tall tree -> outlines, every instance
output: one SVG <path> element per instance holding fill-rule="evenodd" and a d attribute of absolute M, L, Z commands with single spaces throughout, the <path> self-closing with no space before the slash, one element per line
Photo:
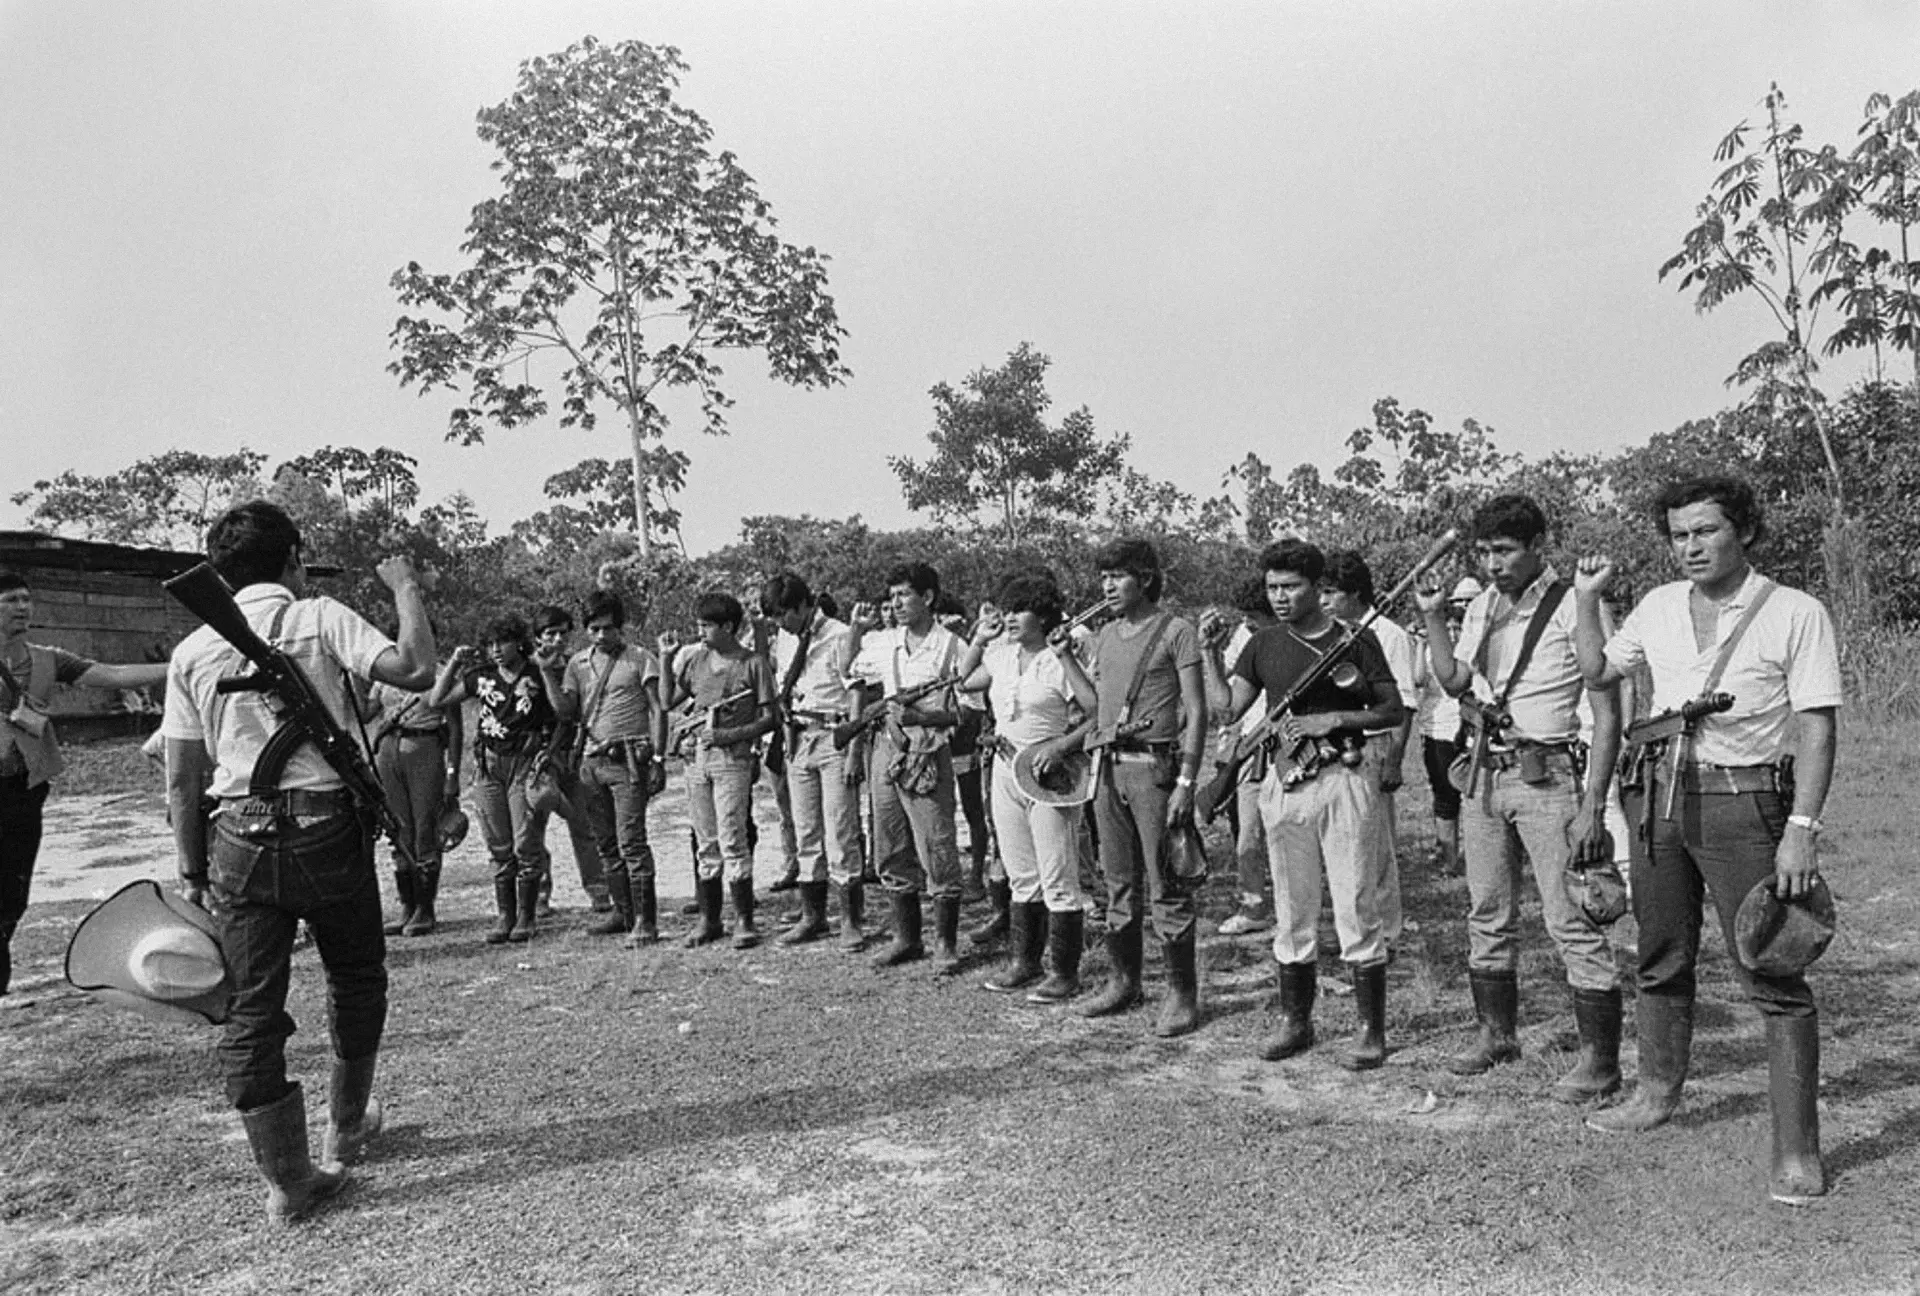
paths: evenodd
<path fill-rule="evenodd" d="M 243 447 L 230 454 L 216 455 L 173 449 L 139 460 L 117 472 L 96 476 L 67 471 L 10 497 L 15 505 L 32 505 L 28 520 L 36 526 L 107 542 L 198 548 L 212 519 L 235 499 L 260 492 L 258 476 L 267 456 Z"/>
<path fill-rule="evenodd" d="M 479 137 L 496 148 L 500 193 L 474 207 L 462 248 L 469 264 L 454 274 L 431 273 L 412 261 L 391 280 L 403 306 L 428 308 L 434 316 L 401 316 L 390 335 L 400 357 L 389 367 L 405 385 L 460 390 L 466 399 L 450 413 L 448 438 L 471 445 L 491 426 L 514 429 L 548 414 L 548 390 L 532 376 L 536 360 L 557 363 L 562 427 L 593 428 L 600 408 L 610 405 L 625 422 L 633 460 L 634 517 L 643 557 L 653 542 L 660 476 L 648 470 L 649 443 L 664 438 L 669 421 L 657 401 L 664 388 L 691 388 L 699 400 L 705 432 L 723 434 L 727 406 L 718 352 L 755 349 L 765 354 L 773 378 L 803 386 L 825 386 L 847 377 L 837 346 L 844 333 L 827 290 L 824 255 L 778 238 L 770 207 L 730 151 L 712 152 L 709 123 L 674 98 L 686 66 L 676 49 L 629 41 L 607 46 L 589 37 L 563 52 L 522 63 L 515 94 L 479 114 Z"/>
<path fill-rule="evenodd" d="M 958 390 L 943 381 L 931 389 L 936 427 L 927 435 L 935 451 L 925 462 L 903 457 L 888 457 L 910 509 L 930 512 L 941 522 L 978 522 L 993 529 L 1004 546 L 1018 546 L 1049 524 L 1090 514 L 1102 484 L 1121 473 L 1130 441 L 1123 435 L 1101 440 L 1090 412 L 1083 405 L 1052 426 L 1043 417 L 1052 403 L 1044 382 L 1050 359 L 1023 341 L 997 369 L 980 368 L 963 380 Z"/>

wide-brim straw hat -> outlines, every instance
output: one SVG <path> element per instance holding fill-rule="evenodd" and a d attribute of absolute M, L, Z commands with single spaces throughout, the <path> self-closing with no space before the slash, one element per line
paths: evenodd
<path fill-rule="evenodd" d="M 1012 775 L 1020 790 L 1036 803 L 1065 807 L 1084 804 L 1092 798 L 1094 784 L 1092 756 L 1082 750 L 1063 754 L 1044 777 L 1035 771 L 1035 758 L 1039 748 L 1037 744 L 1024 749 L 1015 756 Z"/>
<path fill-rule="evenodd" d="M 1816 877 L 1806 895 L 1789 901 L 1780 899 L 1774 892 L 1774 880 L 1770 877 L 1755 885 L 1743 899 L 1735 916 L 1735 942 L 1739 960 L 1751 971 L 1764 976 L 1794 976 L 1802 972 L 1825 952 L 1836 932 L 1836 912 L 1832 895 L 1824 880 Z"/>
<path fill-rule="evenodd" d="M 165 893 L 154 880 L 144 879 L 128 884 L 83 918 L 68 945 L 65 968 L 67 981 L 101 1001 L 125 1007 L 157 1021 L 219 1024 L 227 1019 L 232 991 L 231 979 L 211 916 L 183 898 Z"/>

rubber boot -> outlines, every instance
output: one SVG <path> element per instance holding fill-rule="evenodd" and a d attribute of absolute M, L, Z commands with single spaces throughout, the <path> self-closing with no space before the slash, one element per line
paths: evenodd
<path fill-rule="evenodd" d="M 1049 913 L 1047 920 L 1047 939 L 1051 970 L 1047 977 L 1027 994 L 1027 1002 L 1039 1004 L 1058 1004 L 1072 999 L 1080 993 L 1079 971 L 1084 945 L 1085 914 L 1081 909 Z"/>
<path fill-rule="evenodd" d="M 1386 961 L 1367 965 L 1349 964 L 1354 988 L 1355 1010 L 1359 1028 L 1347 1051 L 1339 1060 L 1343 1068 L 1356 1072 L 1380 1068 L 1385 1060 Z"/>
<path fill-rule="evenodd" d="M 493 944 L 505 943 L 516 924 L 517 898 L 517 882 L 512 876 L 504 877 L 495 876 L 494 883 L 497 915 L 494 927 L 485 936 L 486 943 Z"/>
<path fill-rule="evenodd" d="M 1479 1029 L 1473 1046 L 1448 1060 L 1447 1067 L 1454 1075 L 1473 1076 L 1484 1074 L 1495 1065 L 1517 1061 L 1522 1054 L 1517 1039 L 1518 980 L 1516 971 L 1491 971 L 1469 970 L 1469 982 Z"/>
<path fill-rule="evenodd" d="M 734 949 L 748 949 L 758 946 L 761 941 L 761 935 L 755 924 L 755 900 L 752 881 L 750 877 L 735 880 L 728 885 L 737 921 L 731 944 Z"/>
<path fill-rule="evenodd" d="M 983 983 L 983 989 L 998 993 L 1011 993 L 1038 983 L 1043 977 L 1042 961 L 1047 943 L 1048 929 L 1047 911 L 1043 901 L 1012 903 L 1010 910 L 1010 961 L 1006 967 Z"/>
<path fill-rule="evenodd" d="M 383 1128 L 382 1106 L 371 1094 L 377 1061 L 377 1054 L 353 1060 L 335 1059 L 330 1080 L 329 1119 L 323 1140 L 322 1163 L 330 1168 L 352 1163 Z"/>
<path fill-rule="evenodd" d="M 864 884 L 856 877 L 841 888 L 842 916 L 840 947 L 844 952 L 857 953 L 864 949 L 866 939 L 864 929 Z"/>
<path fill-rule="evenodd" d="M 700 878 L 696 884 L 696 897 L 701 924 L 685 938 L 686 948 L 696 948 L 724 939 L 726 935 L 721 912 L 724 902 L 724 881 L 719 875 L 710 878 Z"/>
<path fill-rule="evenodd" d="M 433 932 L 437 925 L 435 910 L 441 875 L 442 864 L 438 858 L 421 863 L 416 871 L 414 892 L 415 906 L 403 928 L 402 934 L 409 937 L 425 936 Z"/>
<path fill-rule="evenodd" d="M 1819 1071 L 1818 1018 L 1812 1017 L 1767 1017 L 1772 1125 L 1771 1200 L 1788 1205 L 1805 1205 L 1827 1191 L 1820 1147 L 1817 1102 Z"/>
<path fill-rule="evenodd" d="M 613 901 L 613 911 L 598 922 L 589 924 L 586 931 L 589 936 L 618 936 L 633 930 L 633 879 L 623 863 L 619 868 L 606 870 L 607 898 Z"/>
<path fill-rule="evenodd" d="M 267 1212 L 271 1221 L 281 1224 L 301 1217 L 318 1204 L 337 1193 L 347 1178 L 343 1168 L 316 1168 L 310 1157 L 304 1096 L 297 1082 L 280 1100 L 241 1112 L 243 1125 L 257 1165 L 268 1183 Z"/>
<path fill-rule="evenodd" d="M 1574 1013 L 1581 1041 L 1581 1051 L 1577 1064 L 1553 1087 L 1552 1096 L 1560 1102 L 1582 1103 L 1611 1095 L 1621 1088 L 1619 1052 L 1623 1013 L 1621 992 L 1617 987 L 1607 990 L 1574 989 L 1573 995 Z"/>
<path fill-rule="evenodd" d="M 1106 945 L 1111 965 L 1107 982 L 1098 995 L 1079 1009 L 1081 1015 L 1090 1018 L 1104 1017 L 1126 1011 L 1140 1002 L 1143 953 L 1143 928 L 1139 920 L 1117 931 L 1109 929 L 1106 934 Z"/>
<path fill-rule="evenodd" d="M 1636 1012 L 1640 1068 L 1634 1093 L 1626 1102 L 1590 1114 L 1584 1123 L 1590 1128 L 1608 1133 L 1640 1133 L 1667 1124 L 1678 1107 L 1690 1059 L 1694 1004 L 1692 998 L 1643 994 L 1638 997 Z"/>
<path fill-rule="evenodd" d="M 657 896 L 654 876 L 649 874 L 635 881 L 629 878 L 622 878 L 626 894 L 633 907 L 633 925 L 624 943 L 627 948 L 638 948 L 655 944 L 659 941 Z"/>
<path fill-rule="evenodd" d="M 1154 1031 L 1155 1035 L 1162 1038 L 1178 1037 L 1194 1031 L 1200 1023 L 1199 990 L 1195 933 L 1190 932 L 1176 939 L 1161 941 L 1167 965 L 1168 992 L 1157 1016 Z"/>
<path fill-rule="evenodd" d="M 536 885 L 535 903 L 531 911 L 536 919 L 551 919 L 554 915 L 550 900 L 552 885 L 551 868 L 550 861 L 548 866 L 541 874 Z"/>
<path fill-rule="evenodd" d="M 959 948 L 959 926 L 962 898 L 958 895 L 934 897 L 935 926 L 935 944 L 934 957 L 937 973 L 941 975 L 953 975 L 962 969 L 962 958 Z"/>
<path fill-rule="evenodd" d="M 521 877 L 516 882 L 517 911 L 516 920 L 507 937 L 508 941 L 514 943 L 527 943 L 535 935 L 539 889 L 542 881 L 537 877 L 529 878 Z"/>
<path fill-rule="evenodd" d="M 403 933 L 408 923 L 412 921 L 417 907 L 416 873 L 412 865 L 396 865 L 393 870 L 395 889 L 401 908 L 401 917 L 384 923 L 383 932 L 387 935 L 398 935 Z"/>
<path fill-rule="evenodd" d="M 1317 964 L 1312 961 L 1279 964 L 1278 1017 L 1275 1031 L 1261 1042 L 1260 1053 L 1265 1060 L 1277 1061 L 1292 1057 L 1312 1047 L 1315 1041 L 1312 1016 L 1317 992 Z"/>
<path fill-rule="evenodd" d="M 888 968 L 924 958 L 925 950 L 922 940 L 922 923 L 921 900 L 919 893 L 908 891 L 889 892 L 893 913 L 894 927 L 892 940 L 873 961 L 876 968 Z"/>
<path fill-rule="evenodd" d="M 827 916 L 828 884 L 823 881 L 798 883 L 802 909 L 802 919 L 779 938 L 778 943 L 787 946 L 804 944 L 830 934 L 830 927 Z"/>
<path fill-rule="evenodd" d="M 968 941 L 975 946 L 986 946 L 1011 932 L 1011 884 L 1004 880 L 987 882 L 987 895 L 991 906 L 987 921 L 971 929 L 968 933 Z"/>

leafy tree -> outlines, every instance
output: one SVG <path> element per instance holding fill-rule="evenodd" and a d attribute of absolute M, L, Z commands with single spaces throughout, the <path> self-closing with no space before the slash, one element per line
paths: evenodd
<path fill-rule="evenodd" d="M 1044 384 L 1050 359 L 1023 341 L 998 368 L 975 370 L 956 389 L 943 381 L 932 388 L 936 427 L 927 435 L 935 451 L 925 462 L 894 456 L 887 461 L 901 482 L 907 506 L 947 523 L 978 522 L 994 531 L 1000 544 L 1014 548 L 1066 519 L 1084 517 L 1093 511 L 1101 484 L 1120 473 L 1130 440 L 1123 435 L 1102 441 L 1086 406 L 1075 410 L 1053 427 L 1043 418 L 1052 401 Z"/>
<path fill-rule="evenodd" d="M 1895 247 L 1860 247 L 1843 240 L 1831 274 L 1813 293 L 1814 301 L 1837 296 L 1847 317 L 1828 340 L 1824 350 L 1829 356 L 1862 345 L 1873 349 L 1876 381 L 1883 376 L 1881 350 L 1883 344 L 1910 353 L 1917 384 L 1920 378 L 1920 251 L 1913 246 L 1914 228 L 1920 224 L 1920 89 L 1896 99 L 1878 92 L 1867 99 L 1857 145 L 1849 156 L 1848 179 L 1860 204 L 1884 228 L 1890 228 Z"/>
<path fill-rule="evenodd" d="M 843 334 L 827 289 L 824 255 L 778 238 L 770 207 L 730 151 L 712 152 L 709 123 L 674 98 L 686 66 L 676 49 L 629 41 L 606 46 L 590 37 L 563 52 L 522 63 L 514 95 L 479 114 L 479 136 L 498 150 L 499 193 L 474 207 L 462 248 L 468 266 L 452 274 L 431 273 L 412 261 L 391 279 L 403 306 L 432 312 L 401 317 L 390 334 L 400 356 L 390 367 L 404 385 L 460 390 L 466 399 L 450 413 L 448 438 L 469 444 L 482 440 L 489 425 L 511 430 L 548 414 L 548 389 L 532 376 L 536 360 L 557 363 L 562 427 L 592 428 L 607 405 L 625 421 L 636 470 L 631 477 L 636 533 L 645 554 L 656 537 L 660 497 L 678 482 L 648 450 L 668 429 L 661 388 L 688 388 L 697 395 L 706 432 L 723 434 L 728 404 L 717 354 L 729 350 L 759 350 L 778 380 L 822 387 L 846 378 L 837 345 Z"/>
<path fill-rule="evenodd" d="M 15 505 L 31 505 L 28 522 L 48 530 L 106 542 L 198 549 L 213 518 L 235 499 L 260 493 L 258 475 L 267 457 L 244 447 L 230 454 L 214 456 L 175 448 L 140 460 L 117 472 L 94 477 L 69 470 L 10 497 Z"/>

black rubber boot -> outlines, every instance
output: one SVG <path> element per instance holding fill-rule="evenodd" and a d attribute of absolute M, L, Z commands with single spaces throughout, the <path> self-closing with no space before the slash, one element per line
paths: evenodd
<path fill-rule="evenodd" d="M 414 867 L 410 865 L 396 865 L 393 870 L 395 889 L 402 911 L 398 918 L 388 921 L 382 926 L 385 935 L 398 935 L 403 933 L 407 924 L 413 919 L 417 903 Z"/>
<path fill-rule="evenodd" d="M 316 1168 L 311 1159 L 302 1089 L 297 1083 L 280 1100 L 241 1112 L 242 1122 L 256 1163 L 269 1185 L 267 1212 L 271 1221 L 281 1223 L 297 1219 L 340 1190 L 347 1178 L 343 1168 Z"/>
<path fill-rule="evenodd" d="M 962 900 L 960 896 L 943 896 L 934 898 L 935 932 L 934 958 L 937 972 L 941 975 L 953 975 L 962 969 L 962 959 L 959 948 L 959 923 Z"/>
<path fill-rule="evenodd" d="M 1162 942 L 1168 976 L 1168 992 L 1156 1019 L 1154 1033 L 1161 1038 L 1177 1037 L 1194 1031 L 1200 1023 L 1199 990 L 1195 933 L 1191 932 L 1182 937 Z"/>
<path fill-rule="evenodd" d="M 975 946 L 988 945 L 1010 933 L 1012 903 L 1010 882 L 1001 880 L 987 882 L 987 893 L 990 904 L 990 912 L 987 921 L 971 929 L 968 933 L 968 941 Z"/>
<path fill-rule="evenodd" d="M 1312 961 L 1279 964 L 1278 1016 L 1275 1032 L 1262 1041 L 1259 1052 L 1266 1061 L 1277 1061 L 1292 1057 L 1313 1047 L 1315 1037 L 1312 1017 L 1317 991 L 1317 965 Z"/>
<path fill-rule="evenodd" d="M 1769 1016 L 1766 1021 L 1769 1054 L 1772 1155 L 1769 1192 L 1773 1201 L 1789 1205 L 1805 1205 L 1827 1191 L 1820 1145 L 1817 1100 L 1819 1073 L 1818 1017 L 1803 1017 Z"/>
<path fill-rule="evenodd" d="M 849 953 L 856 953 L 864 950 L 866 938 L 864 928 L 864 884 L 856 878 L 841 888 L 842 921 L 839 945 L 842 950 Z"/>
<path fill-rule="evenodd" d="M 371 1094 L 377 1063 L 377 1054 L 351 1060 L 335 1059 L 330 1080 L 329 1118 L 323 1142 L 322 1162 L 330 1168 L 355 1161 L 364 1149 L 381 1131 L 383 1124 L 382 1106 Z"/>
<path fill-rule="evenodd" d="M 539 877 L 529 878 L 521 877 L 516 884 L 517 911 L 515 922 L 507 937 L 508 942 L 525 943 L 531 940 L 536 931 L 536 912 L 541 881 Z"/>
<path fill-rule="evenodd" d="M 724 881 L 717 875 L 711 878 L 700 878 L 696 884 L 696 898 L 701 923 L 685 939 L 686 948 L 695 948 L 723 940 L 726 935 L 721 913 L 724 903 Z"/>
<path fill-rule="evenodd" d="M 1639 1058 L 1639 1070 L 1635 1092 L 1626 1102 L 1590 1114 L 1584 1123 L 1590 1128 L 1608 1133 L 1640 1133 L 1667 1123 L 1678 1108 L 1689 1065 L 1694 1007 L 1692 998 L 1644 994 L 1638 997 L 1636 1011 Z"/>
<path fill-rule="evenodd" d="M 999 993 L 1010 993 L 1037 984 L 1043 977 L 1042 961 L 1048 938 L 1048 918 L 1044 901 L 1014 903 L 1010 909 L 1010 961 L 1006 967 L 983 983 L 983 989 Z"/>
<path fill-rule="evenodd" d="M 748 877 L 730 882 L 729 889 L 736 918 L 736 923 L 731 946 L 736 949 L 748 949 L 758 946 L 761 941 L 761 935 L 755 923 L 755 901 L 752 879 Z"/>
<path fill-rule="evenodd" d="M 516 924 L 517 898 L 517 886 L 515 878 L 495 876 L 494 883 L 497 915 L 494 927 L 486 934 L 485 941 L 490 944 L 505 943 Z"/>
<path fill-rule="evenodd" d="M 1446 1065 L 1453 1074 L 1467 1076 L 1482 1075 L 1496 1065 L 1519 1060 L 1521 1052 L 1517 1039 L 1518 981 L 1516 971 L 1483 971 L 1469 970 L 1469 983 L 1479 1027 L 1475 1042 L 1468 1050 L 1449 1059 Z"/>
<path fill-rule="evenodd" d="M 1118 931 L 1108 929 L 1105 939 L 1111 967 L 1107 982 L 1096 997 L 1079 1008 L 1081 1015 L 1090 1018 L 1104 1017 L 1126 1011 L 1140 1002 L 1143 956 L 1143 929 L 1141 921 L 1136 920 Z"/>
<path fill-rule="evenodd" d="M 828 885 L 825 881 L 798 883 L 802 910 L 801 920 L 780 936 L 777 943 L 787 946 L 803 944 L 831 934 L 827 915 Z"/>
<path fill-rule="evenodd" d="M 1358 1030 L 1348 1050 L 1339 1060 L 1341 1065 L 1352 1072 L 1381 1068 L 1386 1058 L 1385 1025 L 1387 963 L 1382 962 L 1364 965 L 1348 964 L 1353 979 L 1355 1008 Z"/>
<path fill-rule="evenodd" d="M 874 959 L 875 968 L 888 968 L 924 958 L 925 950 L 922 940 L 921 896 L 916 892 L 901 891 L 889 893 L 893 914 L 893 934 L 891 942 Z"/>
<path fill-rule="evenodd" d="M 1617 987 L 1606 991 L 1575 989 L 1573 993 L 1574 1014 L 1581 1041 L 1581 1053 L 1575 1066 L 1553 1088 L 1552 1095 L 1556 1100 L 1569 1103 L 1581 1103 L 1605 1097 L 1617 1092 L 1621 1086 L 1619 1055 L 1623 1011 L 1621 991 Z"/>
<path fill-rule="evenodd" d="M 1047 939 L 1051 970 L 1045 979 L 1028 993 L 1027 1002 L 1039 1004 L 1058 1004 L 1072 999 L 1080 993 L 1079 971 L 1084 945 L 1085 911 L 1075 910 L 1049 913 L 1047 919 Z"/>
<path fill-rule="evenodd" d="M 649 874 L 635 881 L 626 879 L 626 891 L 634 908 L 634 922 L 625 942 L 628 949 L 655 944 L 659 941 L 657 896 L 654 876 Z"/>
<path fill-rule="evenodd" d="M 437 925 L 435 910 L 441 875 L 442 864 L 439 858 L 421 862 L 416 871 L 414 893 L 414 909 L 404 925 L 402 934 L 409 937 L 425 936 L 433 932 Z"/>
<path fill-rule="evenodd" d="M 604 877 L 613 910 L 605 918 L 588 926 L 588 934 L 603 936 L 625 934 L 633 929 L 635 920 L 631 877 L 626 866 L 622 864 L 605 872 Z"/>

